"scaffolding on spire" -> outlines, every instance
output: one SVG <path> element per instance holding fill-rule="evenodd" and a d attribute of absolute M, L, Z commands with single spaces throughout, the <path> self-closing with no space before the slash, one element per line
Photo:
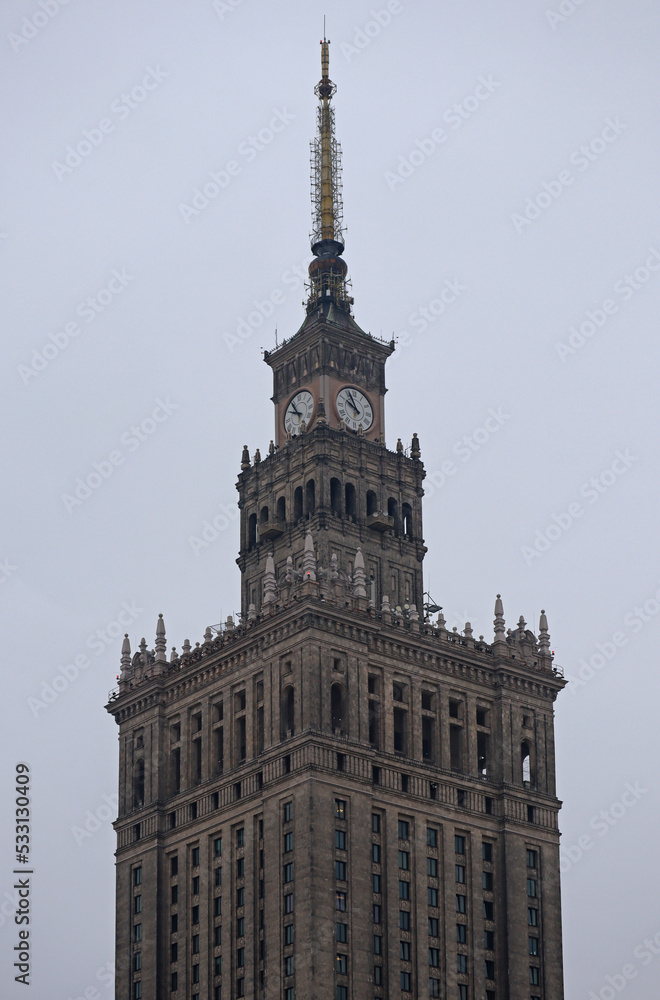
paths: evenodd
<path fill-rule="evenodd" d="M 317 135 L 310 145 L 311 186 L 313 211 L 312 218 L 311 247 L 315 258 L 309 266 L 309 282 L 308 312 L 328 300 L 349 313 L 353 301 L 347 290 L 347 266 L 341 258 L 344 248 L 341 155 L 341 147 L 335 137 L 335 116 L 331 100 L 336 92 L 336 85 L 329 79 L 329 41 L 324 38 L 321 43 L 322 78 L 314 89 L 320 102 L 317 111 Z"/>

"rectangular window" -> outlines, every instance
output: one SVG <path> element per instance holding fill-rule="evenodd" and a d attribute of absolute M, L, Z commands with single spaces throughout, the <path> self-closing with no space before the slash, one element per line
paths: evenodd
<path fill-rule="evenodd" d="M 293 832 L 289 832 L 284 834 L 284 853 L 290 853 L 293 849 Z"/>
<path fill-rule="evenodd" d="M 200 939 L 199 934 L 192 935 L 192 954 L 198 954 L 200 950 Z"/>
<path fill-rule="evenodd" d="M 482 874 L 482 888 L 486 891 L 493 891 L 493 873 L 485 871 Z"/>
<path fill-rule="evenodd" d="M 374 954 L 378 955 L 382 955 L 382 936 L 378 935 L 374 935 L 373 940 L 373 950 Z"/>
<path fill-rule="evenodd" d="M 411 973 L 402 971 L 400 974 L 400 987 L 402 991 L 407 992 L 411 992 Z"/>
<path fill-rule="evenodd" d="M 409 870 L 410 866 L 410 856 L 409 852 L 400 850 L 398 853 L 398 860 L 399 868 L 405 870 Z"/>
<path fill-rule="evenodd" d="M 495 939 L 494 931 L 490 930 L 484 930 L 484 948 L 489 951 L 493 951 L 495 947 Z"/>
<path fill-rule="evenodd" d="M 464 884 L 466 883 L 466 870 L 465 866 L 461 865 L 455 865 L 455 880 L 457 883 Z"/>
<path fill-rule="evenodd" d="M 399 880 L 399 898 L 406 900 L 410 899 L 410 883 L 406 881 Z"/>
<path fill-rule="evenodd" d="M 347 974 L 347 955 L 340 953 L 336 953 L 336 971 L 338 974 L 345 975 Z"/>
<path fill-rule="evenodd" d="M 410 942 L 406 941 L 400 941 L 400 959 L 403 961 L 410 961 L 411 950 L 410 947 Z"/>
<path fill-rule="evenodd" d="M 236 997 L 241 998 L 245 996 L 245 978 L 241 978 L 236 980 Z"/>
<path fill-rule="evenodd" d="M 192 965 L 192 982 L 196 984 L 200 982 L 200 968 L 199 964 Z"/>
<path fill-rule="evenodd" d="M 236 877 L 240 879 L 244 877 L 245 873 L 245 861 L 244 857 L 239 857 L 236 862 Z"/>
<path fill-rule="evenodd" d="M 287 924 L 284 929 L 284 941 L 285 945 L 292 945 L 294 941 L 294 924 Z"/>
<path fill-rule="evenodd" d="M 293 987 L 289 987 L 285 989 L 285 1000 L 294 1000 L 295 993 Z"/>
<path fill-rule="evenodd" d="M 178 900 L 178 886 L 174 884 L 171 888 L 171 905 L 176 905 Z"/>
<path fill-rule="evenodd" d="M 456 924 L 456 939 L 457 943 L 463 944 L 467 943 L 467 928 L 465 924 Z"/>
<path fill-rule="evenodd" d="M 398 838 L 402 840 L 409 840 L 409 822 L 400 820 L 398 822 Z"/>
<path fill-rule="evenodd" d="M 222 899 L 221 895 L 214 898 L 214 916 L 222 916 Z"/>
<path fill-rule="evenodd" d="M 427 857 L 427 875 L 430 877 L 436 878 L 438 873 L 438 862 L 436 858 Z"/>
<path fill-rule="evenodd" d="M 170 951 L 170 959 L 172 963 L 177 962 L 178 958 L 178 944 L 175 942 L 171 944 Z"/>
<path fill-rule="evenodd" d="M 216 837 L 213 842 L 213 852 L 215 857 L 220 857 L 222 854 L 222 837 Z"/>
<path fill-rule="evenodd" d="M 347 943 L 347 924 L 339 922 L 337 922 L 335 927 L 336 941 L 340 943 Z"/>
<path fill-rule="evenodd" d="M 440 989 L 440 980 L 433 978 L 429 979 L 429 996 L 433 998 L 439 997 L 441 996 Z"/>
<path fill-rule="evenodd" d="M 485 960 L 485 978 L 488 980 L 495 980 L 495 965 L 494 961 L 490 960 Z"/>
<path fill-rule="evenodd" d="M 484 901 L 483 904 L 484 919 L 486 920 L 493 921 L 494 917 L 494 906 L 493 902 L 488 901 Z"/>
<path fill-rule="evenodd" d="M 244 887 L 237 888 L 236 897 L 236 906 L 239 908 L 245 906 L 245 891 Z"/>
<path fill-rule="evenodd" d="M 214 882 L 216 887 L 221 886 L 222 882 L 222 866 L 220 866 L 215 869 Z"/>
<path fill-rule="evenodd" d="M 432 917 L 428 917 L 428 935 L 435 938 L 439 936 L 439 923 L 438 918 Z"/>
<path fill-rule="evenodd" d="M 467 974 L 467 956 L 463 954 L 457 954 L 457 974 Z"/>
<path fill-rule="evenodd" d="M 380 904 L 373 904 L 373 923 L 378 925 L 381 924 L 381 908 Z"/>
<path fill-rule="evenodd" d="M 346 849 L 346 832 L 342 830 L 335 830 L 335 849 L 345 851 Z"/>
<path fill-rule="evenodd" d="M 238 968 L 243 968 L 245 964 L 245 948 L 238 948 L 236 954 L 236 964 Z"/>
<path fill-rule="evenodd" d="M 537 851 L 532 849 L 527 849 L 527 867 L 534 869 L 538 868 L 537 867 Z"/>
<path fill-rule="evenodd" d="M 142 912 L 142 897 L 140 893 L 134 897 L 134 913 L 138 914 Z"/>
<path fill-rule="evenodd" d="M 176 933 L 178 929 L 178 914 L 171 914 L 171 933 Z M 140 924 L 136 926 L 141 926 Z"/>
<path fill-rule="evenodd" d="M 458 987 L 458 1000 L 468 1000 L 468 989 L 467 985 L 459 984 Z"/>
<path fill-rule="evenodd" d="M 462 913 L 466 913 L 466 896 L 457 894 L 456 897 L 456 912 Z"/>
<path fill-rule="evenodd" d="M 133 959 L 133 971 L 137 972 L 141 970 L 142 966 L 142 960 L 140 950 L 134 954 Z"/>
<path fill-rule="evenodd" d="M 377 894 L 381 894 L 381 878 L 380 874 L 374 873 L 372 876 L 372 883 L 373 893 Z"/>
<path fill-rule="evenodd" d="M 382 984 L 382 966 L 374 966 L 374 984 L 378 986 Z"/>
<path fill-rule="evenodd" d="M 142 985 L 141 981 L 137 981 L 133 983 L 133 1000 L 141 1000 L 142 996 Z"/>
<path fill-rule="evenodd" d="M 199 915 L 200 909 L 199 905 L 192 906 L 191 917 L 191 923 L 194 925 L 199 923 Z"/>
<path fill-rule="evenodd" d="M 455 835 L 455 853 L 461 855 L 465 855 L 466 851 L 466 840 L 465 836 Z"/>
<path fill-rule="evenodd" d="M 214 927 L 214 946 L 220 946 L 222 943 L 222 926 L 221 925 Z"/>
<path fill-rule="evenodd" d="M 379 844 L 372 844 L 372 862 L 376 864 L 380 864 L 381 858 L 381 848 Z"/>
<path fill-rule="evenodd" d="M 236 939 L 243 937 L 245 934 L 245 917 L 239 917 L 236 922 Z"/>
<path fill-rule="evenodd" d="M 220 976 L 222 973 L 222 957 L 220 954 L 219 956 L 215 956 L 214 961 L 214 976 Z"/>
<path fill-rule="evenodd" d="M 344 892 L 336 892 L 336 910 L 343 912 L 346 912 L 347 906 L 347 894 Z"/>
<path fill-rule="evenodd" d="M 438 892 L 437 888 L 432 887 L 428 887 L 427 891 L 427 895 L 428 905 L 432 907 L 438 907 Z"/>
<path fill-rule="evenodd" d="M 245 845 L 245 832 L 243 827 L 236 830 L 236 845 L 237 849 L 243 848 Z"/>
<path fill-rule="evenodd" d="M 292 801 L 283 804 L 283 822 L 287 823 L 292 821 Z"/>
<path fill-rule="evenodd" d="M 335 799 L 335 818 L 343 820 L 346 819 L 346 801 L 339 799 Z"/>
<path fill-rule="evenodd" d="M 399 910 L 399 926 L 401 930 L 408 931 L 410 930 L 410 912 L 405 910 Z"/>
<path fill-rule="evenodd" d="M 429 967 L 439 968 L 439 949 L 435 948 L 429 948 L 428 952 L 429 956 Z"/>
<path fill-rule="evenodd" d="M 434 848 L 437 848 L 438 844 L 438 833 L 437 829 L 431 827 L 427 827 L 427 846 Z"/>
<path fill-rule="evenodd" d="M 538 926 L 538 909 L 531 907 L 528 910 L 528 922 L 529 926 Z"/>
<path fill-rule="evenodd" d="M 284 866 L 284 883 L 289 883 L 293 881 L 293 863 L 289 863 Z"/>
<path fill-rule="evenodd" d="M 136 886 L 142 884 L 142 867 L 138 865 L 133 871 L 133 884 Z"/>
<path fill-rule="evenodd" d="M 336 1000 L 348 1000 L 347 986 L 337 985 L 336 988 Z"/>
<path fill-rule="evenodd" d="M 294 906 L 294 897 L 292 893 L 284 895 L 284 912 L 289 913 L 293 912 Z"/>
<path fill-rule="evenodd" d="M 530 936 L 528 939 L 529 945 L 529 954 L 533 956 L 539 956 L 539 938 Z"/>
<path fill-rule="evenodd" d="M 530 985 L 540 985 L 540 969 L 537 967 L 530 966 Z"/>
<path fill-rule="evenodd" d="M 194 847 L 191 852 L 191 863 L 192 867 L 199 866 L 200 862 L 200 847 Z"/>
<path fill-rule="evenodd" d="M 178 988 L 178 973 L 174 971 L 171 975 L 171 991 L 176 992 Z"/>
<path fill-rule="evenodd" d="M 199 895 L 200 885 L 200 879 L 199 875 L 192 878 L 192 895 Z"/>
<path fill-rule="evenodd" d="M 170 858 L 170 873 L 171 877 L 175 877 L 178 873 L 178 857 L 179 856 L 175 855 Z"/>
<path fill-rule="evenodd" d="M 528 878 L 527 881 L 527 895 L 530 897 L 537 898 L 537 883 L 536 879 Z"/>
<path fill-rule="evenodd" d="M 380 814 L 372 813 L 372 833 L 380 833 Z"/>
<path fill-rule="evenodd" d="M 493 844 L 485 841 L 482 844 L 482 860 L 486 862 L 492 862 L 493 858 Z"/>

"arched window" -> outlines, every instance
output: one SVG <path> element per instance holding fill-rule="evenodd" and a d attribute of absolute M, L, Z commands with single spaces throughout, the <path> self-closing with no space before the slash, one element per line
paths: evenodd
<path fill-rule="evenodd" d="M 345 690 L 342 685 L 336 683 L 331 686 L 331 708 L 332 728 L 333 732 L 340 734 L 345 735 L 347 731 L 346 705 Z"/>
<path fill-rule="evenodd" d="M 135 762 L 133 776 L 133 808 L 138 808 L 144 805 L 144 796 L 145 770 L 144 759 L 140 758 Z"/>
<path fill-rule="evenodd" d="M 410 539 L 414 538 L 413 537 L 412 512 L 412 508 L 409 504 L 405 503 L 402 506 L 402 531 L 404 536 Z"/>
<path fill-rule="evenodd" d="M 248 523 L 248 549 L 252 549 L 256 546 L 257 540 L 257 517 L 256 512 L 250 515 Z"/>
<path fill-rule="evenodd" d="M 400 530 L 399 518 L 398 503 L 394 498 L 390 497 L 388 500 L 388 516 L 392 517 L 394 520 L 393 530 L 398 534 Z"/>
<path fill-rule="evenodd" d="M 341 516 L 341 484 L 339 480 L 333 477 L 330 482 L 330 491 L 331 509 L 334 514 Z"/>
<path fill-rule="evenodd" d="M 346 517 L 355 520 L 356 516 L 356 493 L 354 485 L 348 482 L 345 487 L 345 507 Z"/>
<path fill-rule="evenodd" d="M 260 513 L 260 517 L 259 524 L 266 524 L 269 519 L 269 511 L 268 506 L 264 505 L 261 509 Z"/>
<path fill-rule="evenodd" d="M 306 485 L 306 516 L 308 516 L 314 512 L 315 508 L 315 481 L 311 478 Z"/>
<path fill-rule="evenodd" d="M 375 492 L 371 490 L 368 490 L 366 495 L 367 513 L 367 517 L 377 512 L 378 506 L 377 496 Z"/>
<path fill-rule="evenodd" d="M 277 503 L 276 514 L 276 518 L 278 522 L 286 522 L 286 500 L 284 496 L 283 496 L 278 499 Z"/>
<path fill-rule="evenodd" d="M 281 738 L 284 739 L 289 735 L 293 735 L 295 730 L 294 719 L 294 691 L 293 686 L 289 685 L 284 690 L 282 695 L 281 712 Z"/>
<path fill-rule="evenodd" d="M 531 746 L 528 741 L 524 740 L 521 745 L 521 768 L 522 780 L 524 784 L 531 787 L 533 783 L 533 772 Z"/>
<path fill-rule="evenodd" d="M 294 521 L 296 522 L 303 518 L 303 491 L 301 485 L 295 489 L 294 496 Z"/>

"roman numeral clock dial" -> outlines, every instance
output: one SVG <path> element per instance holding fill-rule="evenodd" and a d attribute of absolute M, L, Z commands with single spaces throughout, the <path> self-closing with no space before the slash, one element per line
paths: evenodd
<path fill-rule="evenodd" d="M 343 387 L 337 395 L 336 402 L 339 415 L 349 429 L 356 431 L 361 428 L 365 432 L 371 427 L 374 418 L 372 405 L 367 397 L 354 387 Z"/>
<path fill-rule="evenodd" d="M 308 428 L 314 412 L 314 400 L 312 394 L 306 390 L 302 390 L 295 395 L 290 401 L 285 411 L 284 422 L 285 430 L 289 432 L 293 435 L 297 435 L 300 431 L 300 427 L 303 420 Z"/>

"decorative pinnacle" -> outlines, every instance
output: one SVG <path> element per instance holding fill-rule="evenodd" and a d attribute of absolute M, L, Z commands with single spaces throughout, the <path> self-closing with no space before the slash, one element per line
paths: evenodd
<path fill-rule="evenodd" d="M 503 605 L 500 594 L 497 594 L 496 599 L 494 613 L 494 643 L 506 643 L 505 620 L 503 616 Z"/>
<path fill-rule="evenodd" d="M 125 670 L 129 668 L 131 664 L 131 651 L 129 638 L 126 632 L 122 645 L 121 654 L 121 671 Z"/>
<path fill-rule="evenodd" d="M 548 631 L 548 623 L 546 614 L 544 610 L 541 610 L 539 625 L 539 646 L 542 652 L 549 655 L 550 647 L 550 637 Z"/>
<path fill-rule="evenodd" d="M 161 662 L 166 662 L 166 639 L 165 626 L 162 614 L 159 614 L 156 629 L 155 649 L 156 653 L 155 660 Z"/>
<path fill-rule="evenodd" d="M 248 447 L 249 446 L 245 445 L 243 447 L 241 462 L 241 469 L 244 470 L 250 468 L 250 457 Z"/>
<path fill-rule="evenodd" d="M 364 558 L 362 552 L 361 547 L 358 547 L 356 553 L 354 564 L 353 582 L 354 586 L 354 596 L 357 598 L 366 598 L 366 579 Z"/>

